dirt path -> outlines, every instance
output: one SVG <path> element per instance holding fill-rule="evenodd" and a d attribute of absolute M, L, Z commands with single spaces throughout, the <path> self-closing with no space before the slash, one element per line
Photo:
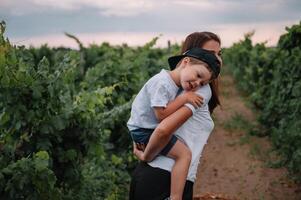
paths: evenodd
<path fill-rule="evenodd" d="M 269 153 L 270 145 L 268 138 L 262 138 L 250 136 L 247 131 L 255 120 L 255 115 L 235 88 L 232 77 L 227 74 L 222 76 L 220 92 L 221 90 L 223 109 L 217 109 L 214 115 L 215 127 L 203 152 L 199 167 L 197 180 L 194 186 L 194 190 L 195 196 L 203 196 L 195 199 L 219 199 L 260 200 L 301 200 L 301 186 L 293 183 L 287 176 L 287 170 L 283 168 L 274 169 L 267 166 L 267 161 L 274 157 Z"/>

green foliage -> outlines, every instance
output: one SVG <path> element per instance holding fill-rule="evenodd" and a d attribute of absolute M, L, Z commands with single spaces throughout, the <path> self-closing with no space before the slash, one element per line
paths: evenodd
<path fill-rule="evenodd" d="M 22 158 L 17 161 L 6 166 L 1 166 L 0 185 L 0 190 L 1 196 L 5 199 L 20 199 L 24 198 L 33 199 L 60 199 L 60 193 L 62 192 L 55 187 L 56 178 L 53 172 L 49 168 L 49 154 L 45 151 L 39 151 L 30 158 Z"/>
<path fill-rule="evenodd" d="M 149 77 L 160 71 L 161 67 L 167 67 L 167 58 L 171 53 L 178 50 L 179 46 L 172 46 L 167 49 L 161 49 L 153 48 L 157 37 L 142 47 L 133 48 L 126 45 L 118 46 L 111 46 L 106 43 L 86 47 L 73 35 L 65 34 L 77 42 L 81 49 L 77 50 L 61 48 L 50 48 L 46 45 L 36 48 L 29 48 L 13 46 L 4 36 L 5 25 L 2 21 L 0 37 L 0 196 L 9 199 L 126 199 L 129 185 L 129 171 L 134 167 L 135 160 L 131 152 L 131 142 L 126 125 L 129 116 L 132 99 Z"/>
<path fill-rule="evenodd" d="M 259 122 L 266 128 L 259 134 L 270 135 L 275 148 L 282 155 L 283 159 L 281 163 L 287 166 L 290 171 L 294 176 L 296 180 L 301 181 L 301 161 L 300 163 L 301 140 L 301 69 L 300 65 L 301 61 L 301 23 L 286 29 L 288 32 L 280 37 L 277 47 L 273 48 L 269 48 L 262 44 L 252 45 L 251 38 L 252 34 L 246 35 L 245 40 L 235 44 L 232 47 L 225 50 L 225 54 L 224 61 L 231 70 L 239 87 L 246 92 L 250 94 L 251 99 L 254 104 L 260 111 Z"/>
<path fill-rule="evenodd" d="M 301 48 L 301 22 L 300 20 L 299 24 L 294 25 L 291 27 L 286 27 L 287 34 L 282 35 L 279 40 L 278 42 L 278 46 L 280 49 L 289 50 L 290 50 L 297 47 L 300 48 Z"/>
<path fill-rule="evenodd" d="M 252 127 L 252 125 L 244 116 L 239 113 L 235 113 L 230 120 L 226 121 L 223 125 L 225 129 L 230 130 L 228 131 L 239 130 L 250 131 Z"/>
<path fill-rule="evenodd" d="M 132 100 L 143 84 L 153 75 L 168 66 L 166 58 L 178 52 L 180 47 L 176 45 L 163 49 L 153 48 L 158 37 L 143 46 L 134 48 L 126 45 L 115 46 L 105 43 L 99 45 L 93 44 L 86 48 L 74 35 L 66 33 L 67 37 L 75 40 L 79 46 L 79 50 L 64 48 L 53 48 L 43 45 L 39 48 L 29 48 L 12 46 L 4 36 L 5 22 L 0 22 L 0 29 L 0 196 L 6 199 L 104 199 L 108 200 L 119 199 L 126 199 L 129 185 L 129 172 L 136 162 L 131 152 L 131 142 L 126 125 L 129 115 Z M 246 34 L 245 39 L 225 50 L 224 61 L 231 69 L 240 88 L 249 93 L 252 101 L 261 112 L 259 120 L 265 127 L 263 134 L 270 136 L 275 146 L 283 156 L 281 163 L 286 164 L 297 180 L 301 180 L 301 100 L 301 69 L 300 24 L 287 28 L 288 33 L 281 36 L 277 47 L 269 48 L 262 44 L 252 45 L 252 33 Z M 239 128 L 246 123 L 242 120 L 231 128 Z"/>

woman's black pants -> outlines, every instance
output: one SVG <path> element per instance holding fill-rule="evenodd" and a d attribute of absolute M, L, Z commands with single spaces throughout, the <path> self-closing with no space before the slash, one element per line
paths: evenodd
<path fill-rule="evenodd" d="M 132 175 L 131 183 L 130 188 L 129 200 L 163 200 L 170 196 L 170 187 L 171 183 L 170 179 L 171 177 L 171 173 L 165 170 L 157 168 L 154 168 L 143 162 L 140 162 L 134 171 Z M 190 181 L 186 181 L 183 196 L 183 200 L 192 200 L 193 194 L 193 182 Z"/>

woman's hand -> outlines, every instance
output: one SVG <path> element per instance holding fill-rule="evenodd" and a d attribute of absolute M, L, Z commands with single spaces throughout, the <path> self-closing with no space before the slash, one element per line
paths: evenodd
<path fill-rule="evenodd" d="M 137 145 L 134 141 L 133 143 L 133 152 L 136 157 L 140 160 L 144 162 L 146 161 L 144 157 L 144 153 L 143 151 L 145 148 L 145 146 L 140 144 Z"/>

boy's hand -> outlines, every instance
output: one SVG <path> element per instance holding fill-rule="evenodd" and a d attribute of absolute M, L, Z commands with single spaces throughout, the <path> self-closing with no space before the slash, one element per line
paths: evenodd
<path fill-rule="evenodd" d="M 144 162 L 145 162 L 144 154 L 143 150 L 145 149 L 142 150 L 140 147 L 138 150 L 138 147 L 136 143 L 134 141 L 133 144 L 133 152 L 136 157 L 140 160 Z"/>
<path fill-rule="evenodd" d="M 136 146 L 138 150 L 144 151 L 146 147 L 145 144 L 141 143 L 135 143 Z"/>
<path fill-rule="evenodd" d="M 195 108 L 201 107 L 203 103 L 203 97 L 196 94 L 196 93 L 192 91 L 188 91 L 183 94 L 187 102 L 188 103 L 192 104 Z"/>

